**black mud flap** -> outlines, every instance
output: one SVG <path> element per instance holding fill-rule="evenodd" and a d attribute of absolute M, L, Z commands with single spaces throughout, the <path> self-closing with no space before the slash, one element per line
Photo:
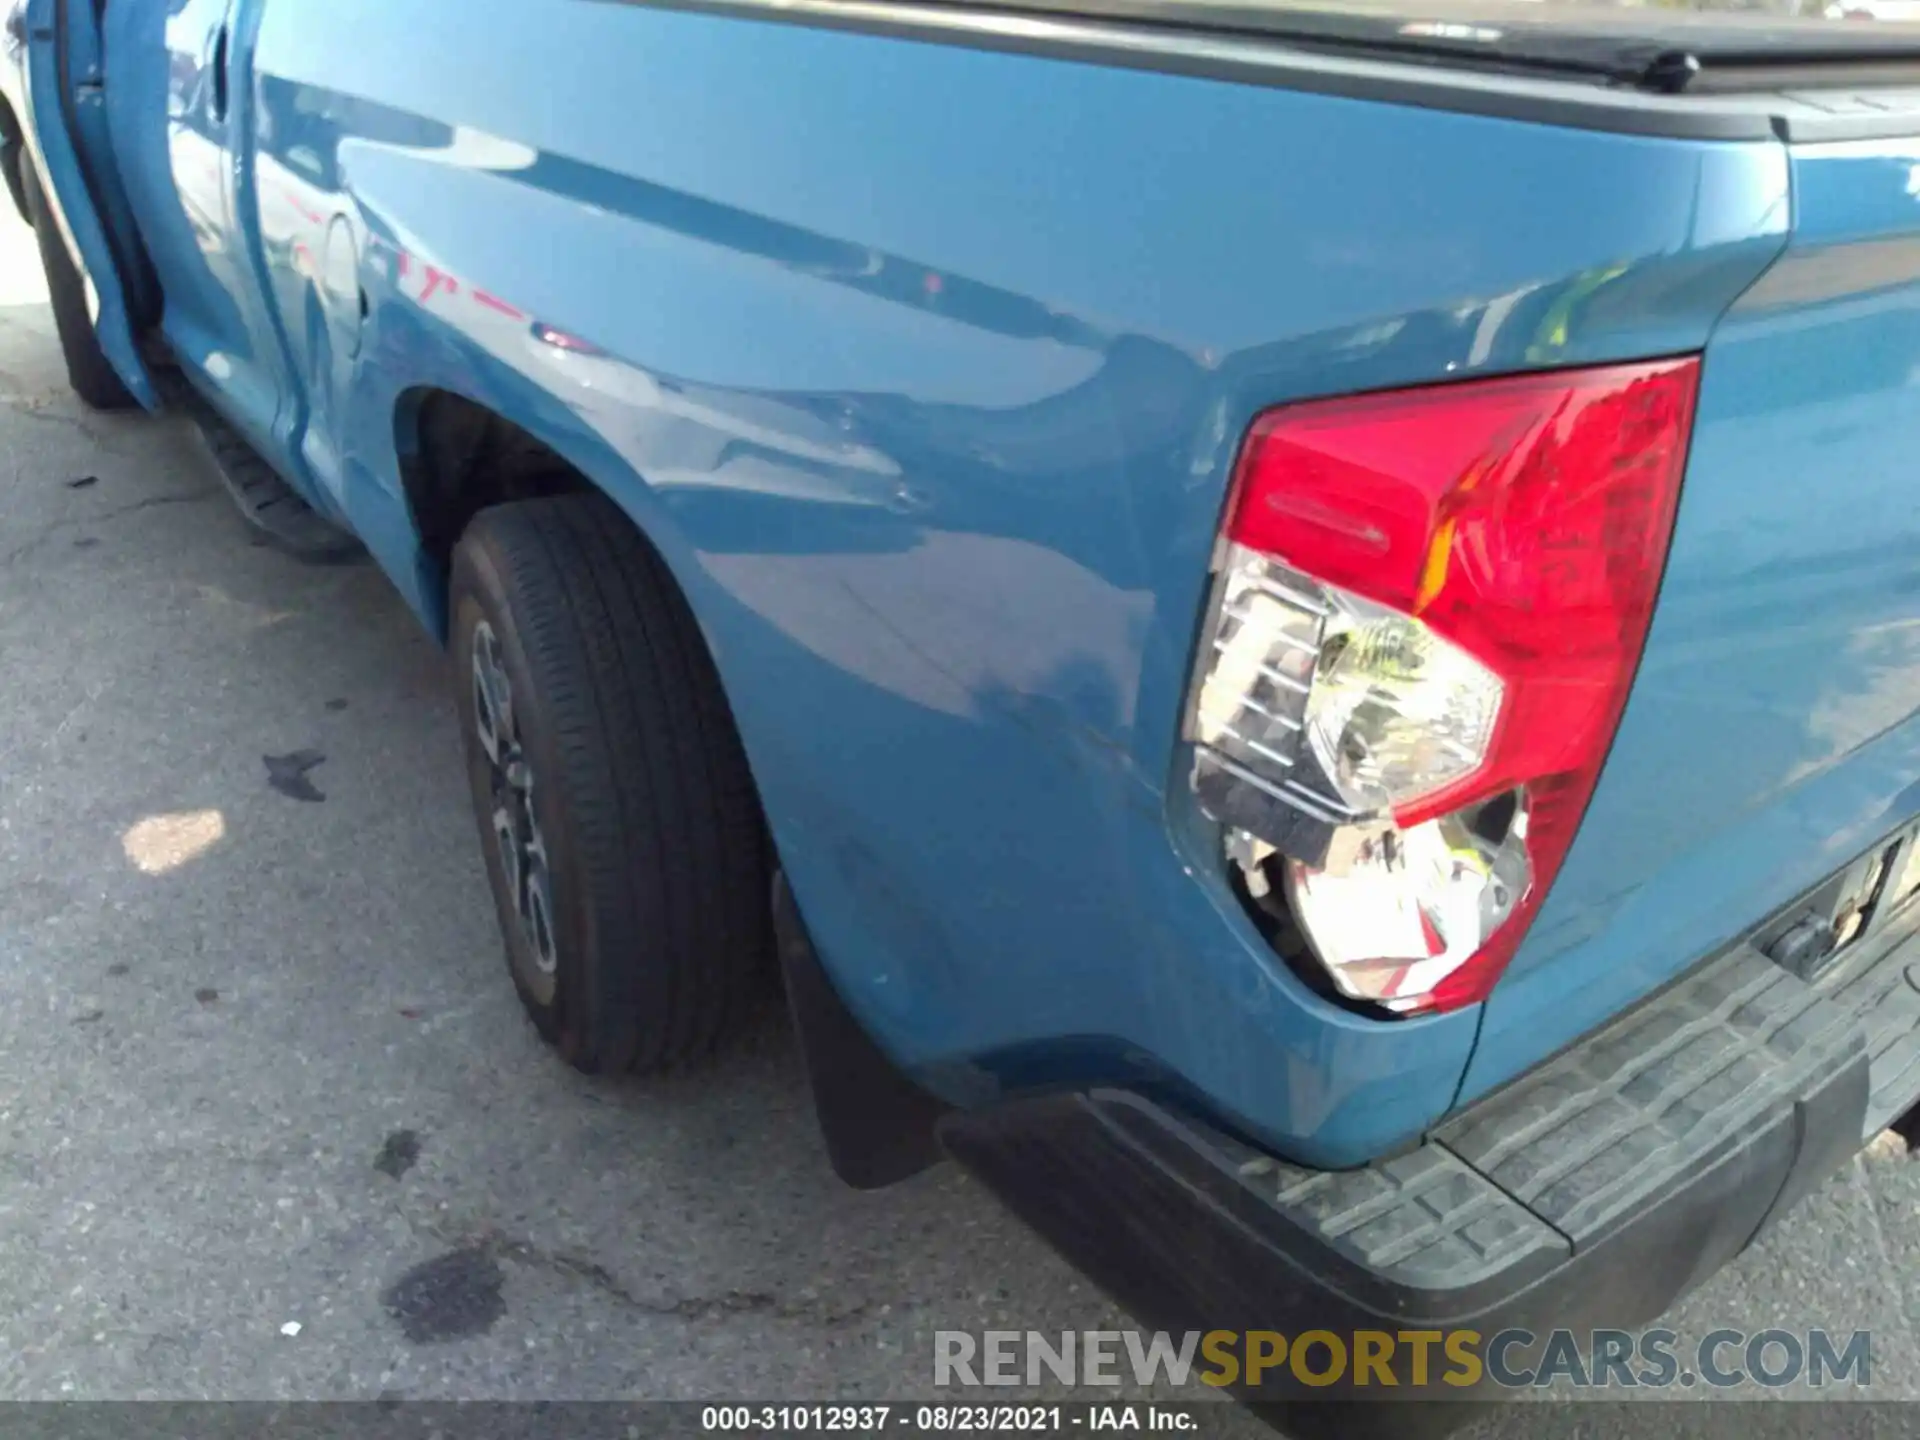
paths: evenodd
<path fill-rule="evenodd" d="M 936 1140 L 936 1125 L 949 1108 L 903 1075 L 845 1007 L 821 965 L 783 872 L 775 876 L 773 904 L 776 935 L 785 985 L 826 1148 L 837 1175 L 857 1189 L 876 1189 L 907 1179 L 946 1157 Z"/>

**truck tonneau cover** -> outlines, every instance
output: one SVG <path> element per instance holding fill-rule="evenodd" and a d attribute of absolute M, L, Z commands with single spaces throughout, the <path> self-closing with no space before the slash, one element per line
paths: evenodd
<path fill-rule="evenodd" d="M 1920 84 L 1920 0 L 1835 0 L 1824 11 L 1733 7 L 1707 0 L 1673 9 L 1605 0 L 1196 0 L 997 0 L 997 7 L 1271 39 L 1359 54 L 1540 73 L 1659 92 Z"/>

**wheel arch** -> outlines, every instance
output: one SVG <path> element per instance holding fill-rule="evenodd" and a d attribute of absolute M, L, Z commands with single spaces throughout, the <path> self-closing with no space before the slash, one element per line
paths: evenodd
<path fill-rule="evenodd" d="M 454 548 L 470 521 L 484 509 L 514 501 L 606 489 L 565 448 L 540 436 L 496 408 L 457 391 L 434 385 L 415 385 L 399 394 L 393 409 L 393 437 L 402 489 L 428 582 L 425 595 L 441 638 L 445 638 L 445 599 Z"/>
<path fill-rule="evenodd" d="M 550 439 L 485 403 L 449 389 L 420 384 L 401 393 L 393 412 L 402 483 L 424 561 L 437 590 L 429 598 L 443 616 L 452 556 L 462 531 L 485 509 L 511 501 L 593 491 L 605 495 L 634 527 L 691 610 L 718 677 L 723 704 L 732 712 L 734 699 L 699 615 L 695 594 L 675 564 L 675 545 L 650 527 L 629 498 L 652 493 L 617 457 L 607 458 L 612 484 L 598 477 L 576 423 L 557 426 Z M 781 963 L 816 1111 L 831 1162 L 842 1179 L 859 1188 L 883 1187 L 916 1173 L 941 1158 L 933 1128 L 947 1107 L 904 1075 L 870 1039 L 821 968 L 774 849 L 775 879 L 767 913 L 779 937 Z M 756 796 L 765 802 L 761 776 L 753 775 Z"/>
<path fill-rule="evenodd" d="M 508 415 L 501 406 L 442 384 L 417 384 L 401 391 L 392 405 L 393 441 L 407 516 L 418 551 L 417 605 L 431 632 L 444 644 L 447 637 L 446 601 L 454 547 L 471 520 L 486 508 L 515 501 L 579 493 L 599 493 L 611 501 L 660 559 L 677 592 L 693 612 L 710 657 L 727 681 L 708 621 L 698 569 L 645 479 L 569 409 L 542 404 Z"/>

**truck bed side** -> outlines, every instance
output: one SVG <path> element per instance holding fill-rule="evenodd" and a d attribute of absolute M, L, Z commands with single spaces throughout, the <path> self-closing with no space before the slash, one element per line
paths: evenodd
<path fill-rule="evenodd" d="M 268 0 L 255 48 L 260 245 L 315 425 L 303 452 L 321 485 L 430 619 L 437 574 L 411 523 L 403 462 L 421 395 L 449 390 L 521 419 L 619 500 L 655 540 L 692 598 L 715 651 L 794 887 L 837 987 L 893 1058 L 953 1100 L 1078 1077 L 1197 1091 L 1211 1111 L 1303 1159 L 1351 1163 L 1418 1131 L 1451 1105 L 1479 1026 L 1475 1012 L 1393 1024 L 1336 1007 L 1289 973 L 1241 913 L 1185 789 L 1176 736 L 1207 563 L 1238 439 L 1255 411 L 1290 398 L 1699 349 L 1722 311 L 1772 262 L 1786 236 L 1786 156 L 1773 140 L 1692 140 L 1563 128 L 974 46 L 627 4 L 490 5 L 456 26 L 425 0 L 358 0 L 318 13 Z"/>

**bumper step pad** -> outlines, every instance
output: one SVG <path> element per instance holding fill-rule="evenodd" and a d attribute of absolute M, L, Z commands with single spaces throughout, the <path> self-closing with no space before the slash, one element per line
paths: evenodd
<path fill-rule="evenodd" d="M 1016 1211 L 1144 1321 L 1170 1329 L 1351 1329 L 1468 1325 L 1479 1329 L 1626 1326 L 1647 1322 L 1749 1244 L 1770 1222 L 1834 1172 L 1920 1090 L 1920 996 L 1904 975 L 1920 958 L 1920 918 L 1892 922 L 1809 986 L 1742 941 L 1539 1068 L 1445 1122 L 1412 1151 L 1354 1171 L 1322 1172 L 1291 1165 L 1129 1092 L 1099 1091 L 1046 1097 L 950 1116 L 941 1129 L 947 1148 Z"/>
<path fill-rule="evenodd" d="M 1433 1139 L 1579 1246 L 1607 1233 L 1724 1149 L 1748 1143 L 1852 1069 L 1865 1073 L 1866 1043 L 1851 1015 L 1744 945 L 1702 967 L 1648 1005 L 1629 1012 L 1603 1031 L 1440 1127 Z M 1857 1119 L 1846 1118 L 1847 1154 L 1859 1144 Z"/>

